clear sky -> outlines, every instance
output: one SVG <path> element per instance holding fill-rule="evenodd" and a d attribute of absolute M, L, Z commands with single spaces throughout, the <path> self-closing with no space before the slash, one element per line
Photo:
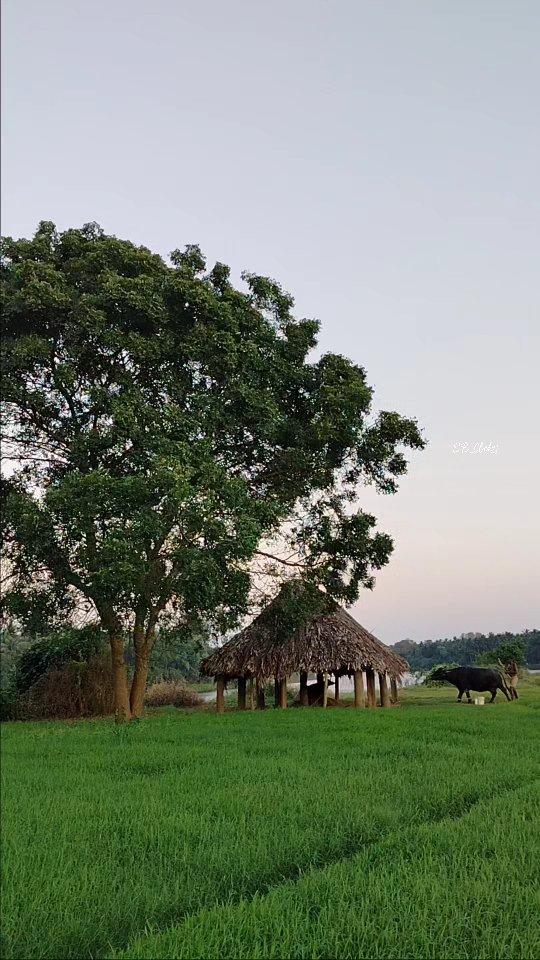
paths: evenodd
<path fill-rule="evenodd" d="M 539 247 L 539 182 L 540 2 L 534 0 L 209 0 L 3 0 L 3 232 L 29 236 L 39 219 L 53 219 L 61 229 L 97 219 L 106 230 L 165 253 L 188 242 L 198 242 L 210 259 L 229 262 L 236 278 L 243 268 L 275 276 L 295 295 L 298 314 L 322 320 L 321 348 L 342 352 L 366 367 L 379 405 L 418 417 L 429 441 L 395 498 L 361 497 L 396 540 L 395 555 L 371 594 L 365 592 L 353 612 L 384 641 L 540 626 Z"/>

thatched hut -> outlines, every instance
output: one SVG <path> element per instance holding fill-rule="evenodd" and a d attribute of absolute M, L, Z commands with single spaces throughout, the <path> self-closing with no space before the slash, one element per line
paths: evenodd
<path fill-rule="evenodd" d="M 334 685 L 333 700 L 339 700 L 339 679 L 345 676 L 354 678 L 355 707 L 376 706 L 375 673 L 379 676 L 380 706 L 387 706 L 398 701 L 398 680 L 409 667 L 407 662 L 376 638 L 335 602 L 325 599 L 323 611 L 311 617 L 307 622 L 286 633 L 276 629 L 277 620 L 274 614 L 277 597 L 252 623 L 205 659 L 202 664 L 202 674 L 214 677 L 217 683 L 217 709 L 220 713 L 225 707 L 224 694 L 227 682 L 238 680 L 238 707 L 246 710 L 248 684 L 251 692 L 250 703 L 255 699 L 258 708 L 264 708 L 264 688 L 271 679 L 275 684 L 276 706 L 287 707 L 287 679 L 294 673 L 300 676 L 299 702 L 303 705 L 318 703 L 326 707 L 329 681 Z M 308 680 L 309 673 L 317 675 L 317 684 L 310 686 Z"/>

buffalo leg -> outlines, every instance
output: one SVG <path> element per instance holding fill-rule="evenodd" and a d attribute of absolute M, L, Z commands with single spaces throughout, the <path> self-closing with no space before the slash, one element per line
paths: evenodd
<path fill-rule="evenodd" d="M 492 699 L 488 702 L 492 703 L 495 701 L 497 692 L 497 688 L 495 688 L 490 691 L 492 695 L 491 698 Z"/>
<path fill-rule="evenodd" d="M 458 695 L 457 702 L 461 703 L 463 694 L 465 692 L 464 689 L 458 688 Z"/>
<path fill-rule="evenodd" d="M 472 703 L 472 699 L 470 694 L 470 690 L 466 690 L 467 700 L 468 704 Z"/>

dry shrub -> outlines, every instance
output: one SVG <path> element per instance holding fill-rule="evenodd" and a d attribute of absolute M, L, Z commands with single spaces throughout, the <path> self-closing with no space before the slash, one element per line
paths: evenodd
<path fill-rule="evenodd" d="M 170 706 L 179 707 L 193 707 L 201 705 L 204 702 L 197 692 L 184 683 L 182 680 L 164 680 L 152 684 L 148 687 L 145 698 L 145 706 L 154 707 Z"/>
<path fill-rule="evenodd" d="M 21 719 L 66 719 L 82 717 L 107 715 L 113 713 L 113 694 L 111 676 L 111 663 L 109 655 L 95 655 L 85 663 L 70 662 L 60 667 L 50 670 L 35 683 L 19 700 L 17 706 L 17 716 Z"/>

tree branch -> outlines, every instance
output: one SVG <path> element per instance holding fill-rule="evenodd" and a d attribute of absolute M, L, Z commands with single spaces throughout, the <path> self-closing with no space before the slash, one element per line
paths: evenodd
<path fill-rule="evenodd" d="M 297 561 L 292 561 L 288 559 L 282 558 L 266 552 L 259 550 L 255 551 L 255 555 L 261 556 L 288 566 L 299 568 L 305 568 L 307 563 L 303 562 Z"/>

